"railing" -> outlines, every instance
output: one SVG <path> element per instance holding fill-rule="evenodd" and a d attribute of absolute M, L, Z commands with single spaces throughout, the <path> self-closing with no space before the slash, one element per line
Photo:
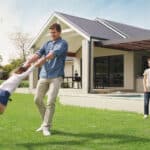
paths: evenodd
<path fill-rule="evenodd" d="M 78 89 L 82 88 L 82 81 L 80 76 L 76 77 L 70 76 L 66 76 L 66 78 L 65 76 L 61 87 L 64 88 L 75 88 L 75 83 L 77 86 L 76 88 Z"/>

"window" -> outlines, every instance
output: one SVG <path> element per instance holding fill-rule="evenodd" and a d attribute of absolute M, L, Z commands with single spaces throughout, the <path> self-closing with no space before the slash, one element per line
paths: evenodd
<path fill-rule="evenodd" d="M 123 59 L 123 55 L 116 55 L 114 56 L 110 56 L 98 57 L 94 58 L 94 84 L 95 88 L 108 87 L 122 87 L 123 85 L 123 74 L 124 70 Z"/>
<path fill-rule="evenodd" d="M 149 56 L 148 56 L 142 56 L 142 73 L 140 74 L 144 74 L 143 73 L 146 68 L 148 68 L 147 58 L 148 60 Z"/>

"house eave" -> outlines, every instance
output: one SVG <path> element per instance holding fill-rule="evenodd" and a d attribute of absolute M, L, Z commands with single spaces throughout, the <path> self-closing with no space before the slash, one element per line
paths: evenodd
<path fill-rule="evenodd" d="M 72 23 L 67 19 L 60 14 L 56 12 L 54 12 L 49 18 L 47 21 L 42 27 L 40 31 L 35 37 L 32 41 L 28 48 L 28 50 L 32 49 L 36 43 L 37 43 L 39 39 L 46 29 L 46 28 L 50 23 L 54 17 L 56 17 L 62 21 L 62 22 L 67 24 L 67 25 L 73 29 L 78 33 L 85 38 L 85 39 L 90 40 L 90 35 L 84 31 L 79 27 L 76 25 Z"/>

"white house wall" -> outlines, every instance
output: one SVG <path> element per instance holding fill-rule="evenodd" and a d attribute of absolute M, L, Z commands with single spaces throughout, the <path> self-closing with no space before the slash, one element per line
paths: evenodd
<path fill-rule="evenodd" d="M 71 77 L 72 75 L 72 70 L 73 62 L 71 61 L 66 61 L 65 64 L 65 70 L 64 70 L 66 78 L 67 77 Z"/>
<path fill-rule="evenodd" d="M 115 55 L 123 55 L 124 57 L 124 87 L 125 89 L 134 90 L 135 88 L 135 77 L 134 73 L 135 75 L 134 70 L 135 70 L 134 67 L 134 53 L 130 51 L 129 53 L 129 51 L 125 51 L 117 50 L 109 49 L 97 47 L 95 47 L 94 50 L 94 57 L 106 56 Z"/>

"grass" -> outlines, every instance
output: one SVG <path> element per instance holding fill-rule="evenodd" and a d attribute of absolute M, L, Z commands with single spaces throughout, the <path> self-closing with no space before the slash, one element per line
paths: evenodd
<path fill-rule="evenodd" d="M 52 132 L 52 136 L 48 137 L 43 137 L 41 133 L 36 133 L 35 129 L 40 126 L 40 121 L 39 114 L 34 104 L 32 95 L 24 94 L 14 94 L 12 97 L 13 101 L 9 103 L 8 107 L 4 115 L 0 115 L 0 150 L 64 150 L 146 150 L 150 148 L 150 119 L 143 120 L 142 115 L 134 113 L 122 112 L 116 111 L 100 110 L 92 108 L 84 108 L 68 106 L 64 106 L 57 102 L 55 115 L 53 125 Z"/>

